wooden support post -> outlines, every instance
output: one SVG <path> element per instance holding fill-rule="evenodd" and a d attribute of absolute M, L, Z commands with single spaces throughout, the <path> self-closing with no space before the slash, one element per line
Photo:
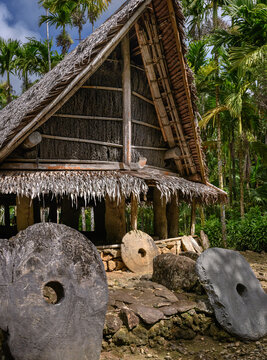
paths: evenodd
<path fill-rule="evenodd" d="M 29 226 L 34 224 L 34 217 L 32 200 L 25 196 L 21 196 L 23 197 L 17 197 L 16 199 L 17 213 L 17 230 L 20 231 L 25 229 Z"/>
<path fill-rule="evenodd" d="M 161 239 L 166 239 L 168 236 L 167 231 L 167 227 L 166 206 L 166 200 L 165 198 L 161 198 L 161 192 L 156 188 L 154 188 L 153 193 L 153 202 L 154 222 L 154 235 L 158 236 L 160 240 Z"/>
<path fill-rule="evenodd" d="M 105 202 L 103 198 L 100 199 L 102 200 L 97 200 L 95 205 L 93 209 L 94 214 L 91 217 L 91 221 L 93 217 L 94 219 L 94 231 L 98 242 L 100 239 L 102 245 L 106 238 L 105 221 Z M 92 229 L 91 227 L 91 231 L 93 231 Z"/>
<path fill-rule="evenodd" d="M 192 236 L 195 235 L 195 231 L 196 219 L 196 204 L 195 200 L 192 200 L 191 209 L 191 217 L 190 232 Z"/>
<path fill-rule="evenodd" d="M 137 226 L 138 212 L 138 202 L 136 196 L 135 197 L 132 193 L 131 200 L 131 230 L 137 230 Z"/>
<path fill-rule="evenodd" d="M 166 211 L 168 227 L 168 238 L 174 238 L 178 236 L 179 226 L 179 211 L 177 195 L 172 195 L 171 198 L 170 202 L 167 205 L 167 211 Z"/>
<path fill-rule="evenodd" d="M 123 197 L 119 203 L 117 200 L 112 200 L 106 195 L 105 207 L 106 211 L 105 212 L 106 239 L 108 244 L 112 244 L 121 243 L 122 239 L 126 232 L 126 228 L 125 205 L 125 198 Z"/>
<path fill-rule="evenodd" d="M 80 209 L 75 207 L 77 206 L 75 205 L 72 206 L 72 202 L 70 198 L 68 196 L 64 196 L 62 199 L 61 210 L 61 222 L 66 225 L 73 228 L 78 230 L 79 223 Z"/>
<path fill-rule="evenodd" d="M 131 80 L 130 57 L 130 48 L 129 33 L 126 34 L 122 41 L 123 70 L 122 78 L 123 92 L 123 162 L 129 166 L 131 162 Z"/>

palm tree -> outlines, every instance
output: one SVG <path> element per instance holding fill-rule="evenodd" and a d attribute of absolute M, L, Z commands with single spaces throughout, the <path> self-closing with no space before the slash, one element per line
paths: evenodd
<path fill-rule="evenodd" d="M 81 2 L 78 2 L 77 6 L 71 16 L 72 20 L 72 23 L 74 27 L 77 27 L 79 36 L 79 42 L 81 42 L 81 35 L 83 27 L 83 26 L 86 22 L 85 9 L 86 8 L 79 3 Z"/>
<path fill-rule="evenodd" d="M 111 3 L 111 0 L 81 0 L 81 4 L 86 8 L 88 17 L 89 20 L 92 25 L 92 31 L 94 31 L 94 24 L 95 22 L 99 17 L 102 13 L 104 11 L 108 8 L 109 3 Z"/>
<path fill-rule="evenodd" d="M 49 15 L 42 15 L 39 23 L 40 25 L 47 21 L 50 25 L 54 25 L 58 28 L 61 27 L 62 29 L 61 33 L 57 37 L 57 46 L 62 47 L 62 54 L 65 55 L 69 49 L 73 41 L 69 35 L 66 30 L 66 25 L 72 25 L 71 16 L 72 13 L 76 7 L 76 2 L 65 2 L 59 7 L 55 7 L 54 1 L 50 0 L 44 1 L 44 6 L 49 9 Z"/>
<path fill-rule="evenodd" d="M 51 59 L 50 48 L 51 50 L 50 43 L 49 27 L 49 23 L 50 22 L 46 21 L 46 26 L 47 44 L 46 42 L 47 46 L 48 53 L 47 51 L 48 56 L 48 60 L 49 70 L 51 70 Z M 48 8 L 45 4 L 46 0 L 39 0 L 39 4 L 45 8 L 46 12 L 46 16 L 50 15 L 49 14 L 48 12 Z"/>
<path fill-rule="evenodd" d="M 23 86 L 24 90 L 26 90 L 30 87 L 29 76 L 30 75 L 36 73 L 37 73 L 37 69 L 38 63 L 36 55 L 37 53 L 37 49 L 33 42 L 29 41 L 18 48 L 16 60 L 15 58 L 15 65 L 16 69 L 20 76 L 23 80 Z"/>
<path fill-rule="evenodd" d="M 15 69 L 15 60 L 18 50 L 20 44 L 19 41 L 10 39 L 9 38 L 6 42 L 4 39 L 0 38 L 0 73 L 3 77 L 6 73 L 7 79 L 7 102 L 9 103 L 11 100 L 11 91 L 10 74 L 13 74 Z"/>
<path fill-rule="evenodd" d="M 255 114 L 257 111 L 251 102 L 251 95 L 249 95 L 249 91 L 250 83 L 244 77 L 237 73 L 228 73 L 228 79 L 231 78 L 229 90 L 230 92 L 225 97 L 222 103 L 212 109 L 207 112 L 199 123 L 200 127 L 205 127 L 211 119 L 215 119 L 217 132 L 218 130 L 218 122 L 217 124 L 218 114 L 229 111 L 230 117 L 236 121 L 236 127 L 238 130 L 238 147 L 239 167 L 240 189 L 240 211 L 241 217 L 244 217 L 244 158 L 247 151 L 246 143 L 248 138 L 246 133 L 250 126 L 249 122 L 251 119 L 244 120 L 249 112 L 252 116 L 251 108 Z"/>
<path fill-rule="evenodd" d="M 206 1 L 204 0 L 182 0 L 183 10 L 184 8 L 184 13 L 187 19 L 188 27 L 188 33 L 190 37 L 191 37 L 195 40 L 200 40 L 202 35 L 203 29 L 203 22 L 205 17 L 206 11 Z"/>

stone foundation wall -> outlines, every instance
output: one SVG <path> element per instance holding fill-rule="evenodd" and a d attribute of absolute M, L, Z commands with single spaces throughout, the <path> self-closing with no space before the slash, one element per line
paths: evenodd
<path fill-rule="evenodd" d="M 191 236 L 185 236 L 180 238 L 167 240 L 161 240 L 155 241 L 159 251 L 159 254 L 172 253 L 178 255 L 184 252 L 189 252 L 187 251 L 198 253 L 202 250 L 201 246 L 199 251 L 195 249 L 190 241 Z M 124 264 L 122 260 L 121 255 L 120 245 L 114 245 L 117 247 L 113 248 L 112 247 L 108 248 L 98 247 L 98 251 L 104 264 L 105 269 L 107 272 L 118 271 L 127 271 L 127 267 Z M 198 237 L 193 237 L 196 242 L 198 243 Z"/>

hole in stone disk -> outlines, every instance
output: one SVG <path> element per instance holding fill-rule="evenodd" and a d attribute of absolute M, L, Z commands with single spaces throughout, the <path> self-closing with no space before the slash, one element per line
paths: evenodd
<path fill-rule="evenodd" d="M 62 285 L 58 282 L 56 281 L 53 281 L 46 283 L 43 289 L 43 296 L 46 301 L 51 304 L 58 304 L 64 297 L 64 289 Z"/>
<path fill-rule="evenodd" d="M 247 288 L 242 284 L 238 283 L 240 284 L 237 284 L 236 288 L 237 292 L 240 296 L 245 296 L 247 292 Z"/>
<path fill-rule="evenodd" d="M 138 253 L 142 256 L 140 257 L 145 257 L 146 255 L 146 251 L 142 248 L 141 247 L 138 251 Z"/>

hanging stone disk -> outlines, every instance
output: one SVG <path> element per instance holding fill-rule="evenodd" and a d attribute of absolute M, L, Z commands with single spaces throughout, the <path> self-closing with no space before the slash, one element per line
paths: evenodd
<path fill-rule="evenodd" d="M 139 230 L 132 230 L 125 235 L 122 240 L 121 251 L 122 260 L 127 267 L 133 272 L 141 273 L 142 272 L 153 272 L 153 261 L 154 257 L 158 255 L 158 249 L 153 239 L 147 234 Z"/>
<path fill-rule="evenodd" d="M 100 355 L 104 323 L 108 298 L 107 282 L 103 264 L 94 246 L 90 241 L 77 231 L 64 225 L 49 223 L 42 223 L 29 227 L 10 240 L 0 240 L 0 283 L 1 287 L 0 298 L 0 327 L 9 332 L 8 344 L 14 360 L 87 360 L 98 360 Z"/>
<path fill-rule="evenodd" d="M 255 340 L 264 336 L 267 334 L 267 296 L 253 272 L 250 266 L 243 256 L 235 251 L 217 248 L 213 248 L 205 251 L 200 255 L 196 263 L 196 270 L 200 280 L 208 295 L 211 304 L 214 309 L 217 320 L 228 332 L 237 336 L 243 339 Z"/>

